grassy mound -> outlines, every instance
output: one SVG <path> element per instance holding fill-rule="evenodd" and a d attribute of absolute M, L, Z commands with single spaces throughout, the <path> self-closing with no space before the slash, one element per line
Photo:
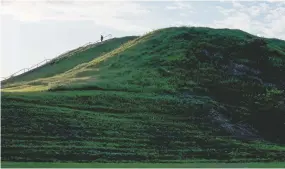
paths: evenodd
<path fill-rule="evenodd" d="M 285 79 L 283 75 L 285 71 L 285 42 L 280 40 L 259 38 L 239 30 L 181 27 L 161 29 L 131 40 L 127 42 L 118 38 L 114 44 L 108 43 L 101 50 L 100 46 L 72 57 L 53 66 L 47 66 L 6 83 L 2 93 L 2 159 L 10 161 L 37 161 L 134 162 L 180 162 L 192 160 L 201 160 L 230 162 L 285 161 L 285 138 L 283 133 L 285 118 L 284 89 Z M 110 52 L 102 53 L 107 47 Z M 122 41 L 126 42 L 119 46 Z"/>

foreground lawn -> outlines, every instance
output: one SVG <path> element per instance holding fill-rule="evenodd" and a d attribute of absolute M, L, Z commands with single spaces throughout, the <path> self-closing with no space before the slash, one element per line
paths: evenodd
<path fill-rule="evenodd" d="M 285 162 L 275 162 L 263 163 L 265 162 L 257 163 L 60 163 L 38 162 L 2 162 L 1 167 L 4 168 L 222 168 L 220 167 L 227 168 L 240 168 L 244 167 L 249 168 L 281 168 L 285 167 Z"/>

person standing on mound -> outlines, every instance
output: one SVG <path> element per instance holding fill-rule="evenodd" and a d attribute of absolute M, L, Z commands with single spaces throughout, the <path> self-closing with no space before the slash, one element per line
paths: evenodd
<path fill-rule="evenodd" d="M 101 43 L 103 40 L 103 36 L 101 34 Z"/>

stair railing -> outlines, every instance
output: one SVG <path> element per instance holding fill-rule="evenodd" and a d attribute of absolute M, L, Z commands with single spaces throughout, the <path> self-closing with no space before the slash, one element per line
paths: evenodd
<path fill-rule="evenodd" d="M 46 64 L 47 63 L 49 63 L 55 60 L 65 58 L 68 53 L 72 52 L 72 51 L 76 53 L 87 49 L 92 46 L 97 44 L 102 41 L 100 40 L 95 41 L 97 42 L 90 42 L 76 49 L 70 50 L 52 59 L 46 59 L 28 68 L 24 68 L 14 73 L 9 76 L 5 77 L 0 77 L 3 79 L 2 81 L 6 80 L 15 76 L 17 76 L 30 71 L 35 69 Z M 109 37 L 110 39 L 112 36 L 113 35 L 109 34 L 103 37 L 104 38 L 103 40 Z"/>

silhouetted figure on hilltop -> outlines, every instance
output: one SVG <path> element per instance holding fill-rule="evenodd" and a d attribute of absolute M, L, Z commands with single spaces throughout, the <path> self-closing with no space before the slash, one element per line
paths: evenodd
<path fill-rule="evenodd" d="M 101 43 L 103 40 L 103 36 L 101 34 Z"/>

